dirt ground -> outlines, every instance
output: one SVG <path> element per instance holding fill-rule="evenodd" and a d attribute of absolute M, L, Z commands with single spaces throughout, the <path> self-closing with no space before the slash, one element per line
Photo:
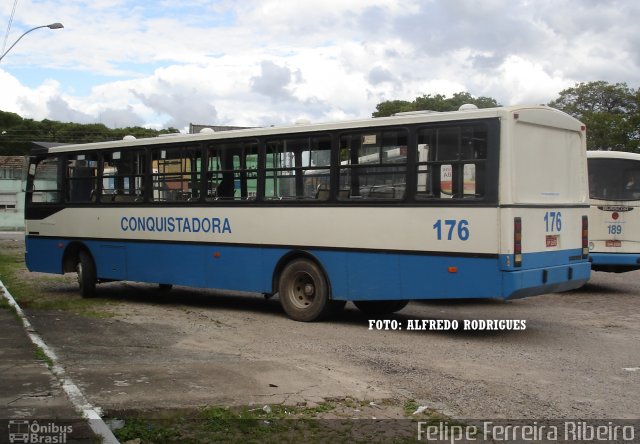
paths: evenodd
<path fill-rule="evenodd" d="M 490 301 L 414 302 L 388 319 L 397 321 L 402 330 L 370 329 L 370 320 L 349 303 L 342 314 L 322 323 L 299 323 L 286 318 L 276 298 L 268 300 L 256 295 L 220 293 L 179 287 L 163 293 L 154 284 L 114 283 L 99 285 L 95 310 L 111 313 L 108 317 L 89 316 L 58 309 L 25 309 L 32 323 L 91 402 L 106 411 L 185 408 L 215 405 L 272 405 L 315 406 L 329 399 L 359 401 L 329 414 L 363 418 L 396 418 L 406 416 L 401 406 L 408 400 L 454 418 L 565 418 L 640 419 L 640 271 L 621 274 L 594 273 L 592 281 L 579 291 L 506 302 Z M 23 279 L 36 280 L 43 294 L 79 298 L 73 277 L 51 281 L 51 276 L 24 272 Z M 524 320 L 525 330 L 497 331 L 463 330 L 464 321 Z M 459 330 L 406 330 L 412 321 L 458 321 Z M 14 240 L 0 240 L 0 248 L 17 248 Z"/>

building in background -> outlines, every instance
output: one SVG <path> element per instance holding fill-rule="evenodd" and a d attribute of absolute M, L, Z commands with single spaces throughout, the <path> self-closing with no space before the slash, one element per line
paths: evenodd
<path fill-rule="evenodd" d="M 26 157 L 20 156 L 0 156 L 0 231 L 5 230 L 24 230 L 24 207 L 26 171 Z"/>

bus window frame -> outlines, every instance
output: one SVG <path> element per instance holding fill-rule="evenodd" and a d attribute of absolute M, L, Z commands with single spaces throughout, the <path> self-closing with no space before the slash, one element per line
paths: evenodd
<path fill-rule="evenodd" d="M 67 182 L 63 180 L 62 201 L 57 203 L 32 203 L 37 206 L 41 204 L 79 206 L 108 205 L 182 206 L 187 204 L 182 201 L 154 201 L 152 192 L 153 173 L 153 156 L 161 150 L 178 149 L 198 151 L 203 164 L 201 170 L 200 197 L 188 205 L 213 206 L 240 205 L 261 206 L 288 205 L 297 206 L 315 205 L 336 206 L 395 206 L 399 205 L 418 206 L 493 206 L 498 204 L 498 191 L 500 147 L 500 122 L 497 117 L 428 123 L 387 125 L 372 127 L 283 133 L 277 136 L 262 136 L 214 139 L 205 142 L 197 141 L 192 142 L 153 144 L 138 147 L 105 149 L 56 153 L 37 156 L 37 159 L 63 158 L 89 152 L 95 152 L 99 160 L 98 171 L 98 197 L 95 202 L 64 202 Z M 449 198 L 436 197 L 430 198 L 419 197 L 417 187 L 418 176 L 424 163 L 418 160 L 418 135 L 420 130 L 447 127 L 460 127 L 484 125 L 487 132 L 486 159 L 482 161 L 484 165 L 485 194 L 479 197 Z M 340 174 L 342 167 L 340 160 L 340 140 L 345 135 L 372 133 L 380 134 L 390 131 L 405 131 L 407 136 L 407 151 L 406 162 L 402 164 L 405 169 L 406 186 L 403 198 L 340 199 Z M 329 189 L 326 198 L 280 199 L 265 198 L 267 145 L 269 141 L 288 139 L 327 138 L 330 144 L 330 165 L 313 168 L 309 166 L 295 167 L 299 171 L 327 170 L 329 174 Z M 257 161 L 257 170 L 243 169 L 237 171 L 256 172 L 256 198 L 208 200 L 207 195 L 207 177 L 210 151 L 225 145 L 239 146 L 253 143 L 256 147 Z M 110 202 L 102 198 L 104 174 L 104 156 L 110 153 L 137 150 L 145 155 L 145 171 L 142 181 L 143 195 L 134 202 Z M 429 166 L 438 166 L 452 161 L 429 161 Z M 60 161 L 59 168 L 64 168 L 64 163 Z"/>
<path fill-rule="evenodd" d="M 67 153 L 55 153 L 29 157 L 29 168 L 27 172 L 26 195 L 27 208 L 33 205 L 37 207 L 42 206 L 57 206 L 74 205 L 65 201 L 66 191 L 66 163 Z M 57 163 L 56 168 L 56 177 L 57 189 L 49 188 L 40 190 L 35 188 L 36 176 L 39 164 L 56 158 Z M 39 192 L 50 193 L 57 193 L 58 197 L 57 201 L 50 201 L 34 202 L 33 197 L 34 193 L 41 193 Z M 31 165 L 36 165 L 32 174 L 31 170 Z"/>
<path fill-rule="evenodd" d="M 101 172 L 102 168 L 101 164 L 102 158 L 100 151 L 82 151 L 74 153 L 67 153 L 63 160 L 64 168 L 63 187 L 64 191 L 64 195 L 62 204 L 71 206 L 78 205 L 83 206 L 93 204 L 98 200 L 102 190 Z M 71 166 L 69 162 L 79 162 L 78 156 L 84 156 L 86 157 L 90 155 L 93 157 L 93 160 L 83 159 L 88 162 L 96 162 L 95 167 L 95 175 L 86 177 L 70 176 L 69 173 L 71 168 L 76 169 L 78 166 Z M 90 180 L 95 181 L 90 191 L 88 199 L 72 199 L 72 184 Z M 90 166 L 83 168 L 92 168 Z"/>
<path fill-rule="evenodd" d="M 337 171 L 338 191 L 335 195 L 335 202 L 339 202 L 341 205 L 353 203 L 357 205 L 378 204 L 396 204 L 410 201 L 410 195 L 408 186 L 410 181 L 409 160 L 411 153 L 414 127 L 405 125 L 390 125 L 379 127 L 357 128 L 337 132 L 336 143 L 332 148 L 337 154 L 338 160 L 334 164 Z M 390 197 L 386 196 L 368 197 L 360 196 L 361 185 L 359 176 L 370 177 L 383 176 L 387 169 L 392 170 L 395 164 L 400 170 L 390 174 L 404 175 L 404 188 L 400 196 L 395 196 L 395 185 L 392 186 L 394 195 Z M 407 140 L 406 145 L 395 145 L 396 148 L 406 148 L 405 161 L 396 164 L 392 162 L 385 162 L 383 158 L 384 148 L 384 134 L 392 132 L 404 132 Z M 378 162 L 369 164 L 365 163 L 351 163 L 355 159 L 359 159 L 359 150 L 363 149 L 365 136 L 376 136 L 375 144 L 378 152 Z M 349 159 L 345 159 L 347 163 L 343 165 L 341 158 L 341 142 L 344 137 L 353 137 L 360 136 L 361 142 L 356 150 L 349 148 Z M 355 171 L 367 170 L 376 166 L 382 168 L 379 172 L 362 174 L 358 172 L 356 179 L 351 173 Z M 348 172 L 349 182 L 349 188 L 343 188 L 342 179 L 343 171 Z M 358 188 L 358 195 L 351 194 L 350 190 L 357 184 Z M 372 185 L 369 192 L 375 187 L 380 185 Z M 350 192 L 347 196 L 345 191 Z"/>
<path fill-rule="evenodd" d="M 495 168 L 499 154 L 496 149 L 499 145 L 499 132 L 491 130 L 490 119 L 457 121 L 431 124 L 418 126 L 415 130 L 416 139 L 414 158 L 416 162 L 416 168 L 413 175 L 417 178 L 423 172 L 426 176 L 426 188 L 431 190 L 431 195 L 420 195 L 417 186 L 412 190 L 416 201 L 422 202 L 447 200 L 455 202 L 463 200 L 467 203 L 478 202 L 497 201 L 497 187 L 492 186 L 498 179 L 497 168 Z M 463 155 L 464 129 L 483 127 L 486 132 L 485 151 L 485 156 L 468 158 Z M 455 130 L 458 137 L 455 157 L 439 158 L 439 130 Z M 432 146 L 428 143 L 419 143 L 427 145 L 428 157 L 426 161 L 418 159 L 419 153 L 418 144 L 421 131 L 432 131 L 436 140 L 436 146 Z M 475 195 L 470 195 L 465 192 L 464 180 L 465 168 L 469 165 L 474 165 L 475 185 Z M 445 165 L 451 169 L 451 191 L 445 191 L 442 187 L 442 172 Z M 478 183 L 485 192 L 478 194 Z M 495 144 L 493 140 L 494 134 L 498 136 Z M 477 180 L 479 170 L 482 181 Z"/>
<path fill-rule="evenodd" d="M 475 206 L 498 205 L 499 199 L 498 191 L 499 185 L 499 167 L 501 134 L 500 122 L 498 118 L 484 118 L 480 119 L 457 120 L 449 122 L 438 122 L 413 126 L 416 139 L 412 147 L 413 151 L 411 159 L 414 163 L 411 177 L 416 180 L 411 190 L 412 201 L 421 204 L 439 206 L 449 206 L 468 205 Z M 419 132 L 423 130 L 434 130 L 442 128 L 459 128 L 470 127 L 484 125 L 486 132 L 486 154 L 484 159 L 468 159 L 462 158 L 436 160 L 433 148 L 429 146 L 429 158 L 426 162 L 418 160 L 418 146 Z M 439 187 L 432 187 L 433 196 L 419 197 L 417 187 L 417 180 L 420 173 L 428 171 L 419 169 L 425 166 L 432 169 L 432 175 L 431 184 L 441 184 L 440 173 L 442 165 L 452 165 L 452 179 L 453 193 L 447 197 L 437 196 L 441 191 Z M 483 165 L 485 168 L 480 169 L 476 166 L 475 173 L 477 178 L 479 169 L 483 178 L 484 193 L 479 196 L 464 195 L 464 178 L 463 171 L 465 165 Z M 454 165 L 459 167 L 458 173 Z"/>
<path fill-rule="evenodd" d="M 326 203 L 331 201 L 334 188 L 332 184 L 335 146 L 335 131 L 314 131 L 316 132 L 292 133 L 285 133 L 276 137 L 272 136 L 261 139 L 261 158 L 259 172 L 263 176 L 258 180 L 262 185 L 258 192 L 259 201 L 268 205 L 274 202 L 283 203 L 292 205 Z M 270 143 L 290 141 L 299 141 L 305 139 L 309 141 L 305 149 L 296 148 L 293 152 L 295 165 L 287 167 L 267 167 L 268 156 L 274 154 L 267 152 Z M 274 176 L 279 171 L 293 171 L 294 185 L 296 189 L 296 196 L 266 196 L 267 180 L 273 180 L 282 176 Z M 315 190 L 312 197 L 305 197 L 305 175 L 306 171 L 328 171 L 328 191 L 327 198 L 320 198 L 320 189 Z M 304 152 L 328 151 L 326 150 L 314 150 L 312 140 L 318 141 L 325 138 L 329 143 L 329 165 L 314 166 L 302 164 L 302 156 Z"/>
<path fill-rule="evenodd" d="M 205 178 L 204 165 L 204 150 L 201 144 L 195 143 L 185 143 L 183 144 L 166 144 L 148 147 L 147 160 L 147 168 L 148 174 L 145 175 L 144 186 L 144 201 L 153 205 L 168 206 L 185 204 L 189 206 L 203 202 L 202 194 L 204 187 Z M 188 199 L 179 199 L 163 200 L 155 197 L 156 193 L 159 189 L 156 185 L 161 180 L 166 183 L 166 178 L 170 176 L 184 176 L 188 174 L 192 175 L 195 174 L 200 175 L 196 187 L 192 186 L 192 177 L 186 181 L 189 190 L 197 192 L 198 195 L 195 199 L 192 194 Z M 162 159 L 154 157 L 160 155 L 164 151 L 180 154 L 179 158 L 181 166 L 180 173 L 154 171 L 154 161 L 159 161 Z M 200 170 L 191 169 L 191 172 L 184 169 L 183 163 L 187 158 L 191 163 L 194 158 L 190 157 L 185 157 L 183 153 L 189 153 L 196 154 L 195 159 L 200 161 Z M 184 184 L 185 180 L 170 179 L 170 182 Z M 174 161 L 179 159 L 173 156 Z"/>
<path fill-rule="evenodd" d="M 149 202 L 149 182 L 152 176 L 150 156 L 151 152 L 149 145 L 142 147 L 120 148 L 105 150 L 98 150 L 99 160 L 99 171 L 98 178 L 100 183 L 99 188 L 98 202 L 109 206 L 130 205 L 138 205 Z M 111 175 L 105 177 L 105 156 L 111 156 L 111 161 L 120 159 L 113 159 L 115 153 L 120 153 L 120 157 L 124 154 L 143 153 L 144 157 L 144 161 L 140 163 L 145 170 L 141 173 L 134 173 Z M 125 191 L 125 188 L 116 188 L 116 177 L 126 178 L 129 184 L 128 189 L 134 193 L 118 193 L 118 191 Z M 111 190 L 111 188 L 104 188 L 104 178 L 114 178 L 114 184 L 113 193 L 105 193 L 106 189 Z M 136 178 L 141 178 L 139 187 L 135 185 Z M 132 187 L 129 181 L 133 177 L 134 186 Z M 142 191 L 136 194 L 137 189 Z M 110 200 L 107 196 L 111 196 Z"/>
<path fill-rule="evenodd" d="M 260 175 L 263 174 L 262 161 L 263 141 L 259 138 L 252 138 L 234 138 L 214 140 L 202 145 L 204 167 L 202 171 L 203 175 L 203 183 L 202 202 L 208 205 L 243 204 L 252 204 L 260 200 Z M 224 174 L 231 174 L 233 181 L 235 195 L 235 187 L 236 173 L 240 176 L 240 197 L 219 196 L 215 195 L 210 187 L 213 176 L 209 170 L 211 155 L 214 150 L 219 150 L 229 156 L 226 161 L 227 165 L 223 165 L 222 169 L 216 171 L 223 176 L 218 186 L 225 180 Z M 257 155 L 255 169 L 247 168 L 247 159 L 249 155 Z M 249 195 L 249 180 L 256 180 L 256 194 L 252 199 Z M 238 153 L 242 153 L 240 160 L 239 168 L 234 168 L 234 158 Z M 248 175 L 253 172 L 256 174 L 255 178 Z M 249 151 L 254 148 L 255 144 L 255 153 Z"/>

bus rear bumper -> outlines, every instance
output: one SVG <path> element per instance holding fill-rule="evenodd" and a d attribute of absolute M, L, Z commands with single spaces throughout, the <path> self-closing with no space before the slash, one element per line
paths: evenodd
<path fill-rule="evenodd" d="M 512 271 L 503 274 L 503 279 L 504 299 L 514 299 L 523 298 L 536 295 L 566 291 L 576 289 L 582 286 L 590 279 L 591 271 L 591 266 L 589 262 L 576 263 L 576 264 Z"/>
<path fill-rule="evenodd" d="M 622 272 L 640 269 L 640 254 L 634 253 L 590 253 L 589 257 L 592 264 L 592 269 L 596 271 L 605 271 Z"/>
<path fill-rule="evenodd" d="M 593 265 L 617 265 L 636 266 L 640 268 L 640 254 L 632 253 L 589 253 L 590 260 Z"/>

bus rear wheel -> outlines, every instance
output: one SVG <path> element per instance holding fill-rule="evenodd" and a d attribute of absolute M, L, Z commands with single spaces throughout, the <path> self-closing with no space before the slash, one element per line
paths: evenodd
<path fill-rule="evenodd" d="M 90 254 L 85 251 L 81 251 L 78 256 L 78 260 L 76 267 L 80 292 L 82 297 L 91 297 L 95 295 L 97 278 L 95 265 Z"/>
<path fill-rule="evenodd" d="M 332 311 L 333 303 L 330 299 L 328 282 L 321 268 L 314 262 L 307 259 L 296 259 L 286 265 L 280 276 L 278 289 L 280 302 L 284 310 L 291 319 L 304 322 L 310 322 L 322 319 Z"/>
<path fill-rule="evenodd" d="M 371 315 L 382 315 L 394 313 L 402 309 L 408 305 L 408 301 L 404 300 L 385 300 L 381 301 L 354 301 L 354 305 L 361 311 L 366 314 Z"/>

